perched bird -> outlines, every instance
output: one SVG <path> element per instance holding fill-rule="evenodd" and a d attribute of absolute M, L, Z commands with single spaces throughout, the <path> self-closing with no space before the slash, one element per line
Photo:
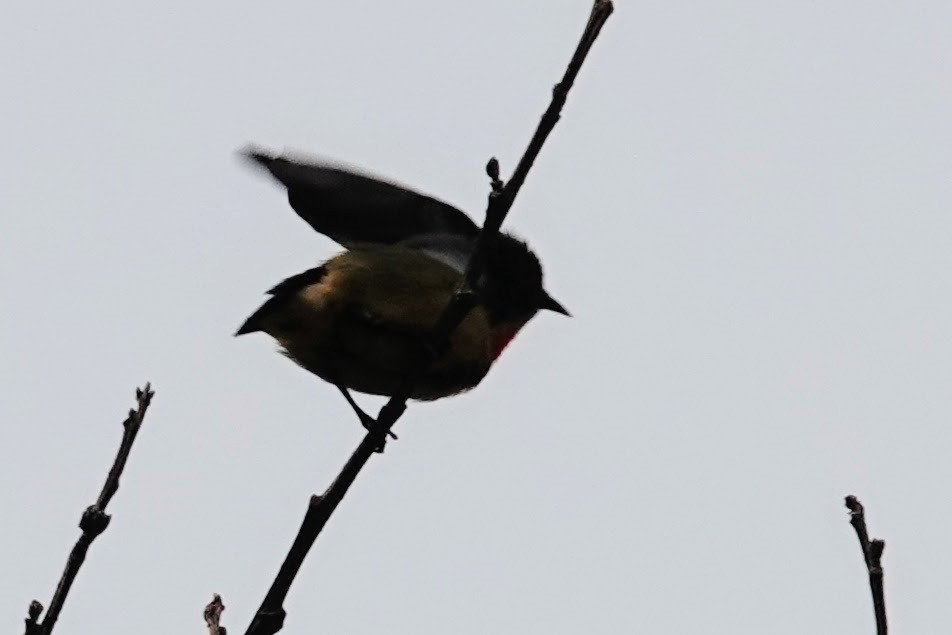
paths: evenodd
<path fill-rule="evenodd" d="M 348 249 L 321 265 L 288 278 L 267 292 L 272 296 L 244 322 L 235 335 L 264 331 L 280 343 L 286 355 L 310 372 L 337 386 L 366 423 L 347 389 L 378 395 L 392 395 L 419 356 L 420 345 L 448 303 L 460 282 L 480 228 L 457 208 L 404 187 L 331 164 L 270 155 L 252 148 L 245 155 L 268 171 L 287 188 L 290 205 L 312 228 Z M 541 308 L 569 315 L 543 288 L 541 263 L 523 241 L 501 232 L 491 247 L 476 289 L 478 304 L 461 323 L 415 387 L 412 399 L 432 400 L 469 390 L 478 384 L 513 337 Z"/>

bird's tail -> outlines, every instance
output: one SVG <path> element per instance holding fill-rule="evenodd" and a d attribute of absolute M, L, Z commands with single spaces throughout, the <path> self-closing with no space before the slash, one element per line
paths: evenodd
<path fill-rule="evenodd" d="M 265 330 L 265 323 L 272 316 L 279 315 L 284 311 L 287 304 L 302 289 L 321 281 L 327 273 L 326 267 L 321 265 L 290 277 L 278 284 L 268 291 L 271 297 L 245 321 L 235 334 L 235 336 Z"/>
<path fill-rule="evenodd" d="M 282 296 L 276 296 L 270 298 L 250 316 L 244 322 L 234 334 L 236 336 L 265 330 L 264 326 L 267 319 L 280 311 L 282 305 L 286 302 L 287 298 Z"/>
<path fill-rule="evenodd" d="M 242 149 L 241 152 L 242 156 L 249 160 L 254 162 L 267 169 L 269 169 L 277 159 L 265 150 L 254 145 L 249 145 Z"/>

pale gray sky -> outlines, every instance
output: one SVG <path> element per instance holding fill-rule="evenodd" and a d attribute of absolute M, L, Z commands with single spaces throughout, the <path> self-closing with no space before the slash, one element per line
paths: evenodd
<path fill-rule="evenodd" d="M 411 406 L 385 456 L 374 458 L 316 545 L 287 601 L 286 633 L 646 633 L 815 634 L 869 633 L 873 627 L 867 582 L 841 496 L 855 492 L 868 507 L 872 532 L 886 538 L 886 584 L 891 623 L 897 632 L 937 633 L 947 628 L 952 419 L 952 123 L 952 6 L 947 2 L 630 2 L 621 0 L 507 223 L 544 257 L 547 286 L 576 316 L 541 315 L 521 334 L 478 389 L 454 400 Z M 482 166 L 494 153 L 511 170 L 570 55 L 589 9 L 589 0 L 141 3 L 95 1 L 11 4 L 0 22 L 0 119 L 6 124 L 0 161 L 0 282 L 5 297 L 0 346 L 3 538 L 0 542 L 0 631 L 18 632 L 30 598 L 47 601 L 78 531 L 75 524 L 100 487 L 136 383 L 153 380 L 157 396 L 112 509 L 114 521 L 92 550 L 57 628 L 61 633 L 203 633 L 201 610 L 216 591 L 225 598 L 224 625 L 242 633 L 291 542 L 311 493 L 323 489 L 360 438 L 359 426 L 336 391 L 283 359 L 264 335 L 235 340 L 231 334 L 274 282 L 332 255 L 337 248 L 294 216 L 276 187 L 237 160 L 234 151 L 249 141 L 347 160 L 454 202 L 481 219 L 487 186 Z"/>

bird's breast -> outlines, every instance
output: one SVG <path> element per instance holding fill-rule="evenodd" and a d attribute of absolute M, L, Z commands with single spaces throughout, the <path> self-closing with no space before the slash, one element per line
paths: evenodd
<path fill-rule="evenodd" d="M 490 356 L 493 361 L 497 359 L 522 328 L 526 322 L 507 322 L 492 327 L 489 336 Z"/>

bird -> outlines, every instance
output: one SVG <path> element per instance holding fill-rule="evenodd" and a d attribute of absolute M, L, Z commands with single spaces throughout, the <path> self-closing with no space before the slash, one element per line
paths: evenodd
<path fill-rule="evenodd" d="M 266 171 L 286 190 L 291 208 L 314 229 L 346 249 L 319 265 L 285 279 L 267 292 L 270 297 L 239 327 L 236 336 L 262 331 L 276 340 L 284 354 L 306 370 L 337 387 L 368 429 L 372 421 L 357 405 L 349 391 L 391 397 L 420 357 L 421 345 L 458 288 L 480 229 L 465 213 L 451 205 L 387 179 L 335 162 L 294 155 L 277 155 L 252 145 L 242 151 L 245 158 Z M 435 358 L 413 387 L 410 399 L 430 401 L 459 394 L 477 386 L 513 338 L 542 309 L 569 316 L 569 312 L 544 289 L 541 262 L 524 241 L 501 231 L 490 245 L 475 290 L 477 303 L 452 334 L 446 347 L 433 353 Z"/>

